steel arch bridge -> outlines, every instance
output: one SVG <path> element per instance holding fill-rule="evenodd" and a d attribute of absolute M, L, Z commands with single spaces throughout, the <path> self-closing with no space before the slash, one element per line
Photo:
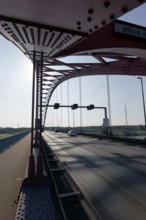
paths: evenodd
<path fill-rule="evenodd" d="M 34 78 L 36 77 L 37 81 L 36 85 L 37 89 L 37 96 L 36 100 L 37 112 L 36 118 L 40 119 L 40 126 L 44 126 L 46 117 L 47 109 L 51 96 L 56 87 L 62 82 L 68 79 L 79 76 L 105 74 L 145 75 L 146 71 L 145 61 L 146 55 L 146 48 L 145 39 L 116 32 L 115 29 L 117 25 L 121 25 L 145 31 L 145 29 L 141 27 L 116 20 L 120 16 L 133 9 L 146 1 L 139 0 L 135 1 L 120 1 L 108 0 L 96 2 L 87 0 L 73 1 L 64 0 L 62 4 L 57 1 L 50 1 L 40 5 L 40 1 L 29 1 L 21 2 L 16 0 L 12 0 L 11 4 L 7 4 L 7 1 L 0 0 L 1 5 L 0 12 L 0 33 L 6 38 L 16 45 L 34 64 Z M 59 57 L 67 57 L 71 55 L 93 57 L 96 62 L 70 63 L 65 61 L 61 61 Z M 53 66 L 58 67 L 58 69 L 53 68 Z M 110 63 L 106 58 L 110 59 Z"/>
<path fill-rule="evenodd" d="M 79 76 L 105 74 L 134 75 L 146 75 L 146 43 L 146 29 L 141 27 L 117 20 L 122 15 L 145 3 L 146 0 L 121 0 L 117 1 L 113 0 L 85 0 L 71 1 L 65 0 L 61 1 L 53 0 L 42 2 L 38 0 L 27 0 L 23 1 L 17 0 L 7 1 L 9 0 L 0 0 L 0 32 L 3 36 L 14 44 L 33 62 L 32 115 L 32 141 L 31 145 L 33 149 L 33 132 L 34 128 L 41 133 L 41 129 L 45 123 L 47 109 L 52 93 L 59 84 L 68 79 Z M 94 58 L 94 62 L 68 62 L 67 58 L 72 55 L 79 56 L 86 56 Z M 34 118 L 37 119 L 35 124 Z"/>

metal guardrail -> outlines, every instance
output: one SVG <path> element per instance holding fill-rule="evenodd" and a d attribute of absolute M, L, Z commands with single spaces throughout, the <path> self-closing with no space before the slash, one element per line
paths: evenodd
<path fill-rule="evenodd" d="M 82 132 L 82 135 L 87 136 L 98 137 L 96 138 L 103 139 L 107 139 L 113 141 L 117 141 L 124 142 L 126 143 L 136 145 L 134 144 L 140 145 L 145 147 L 146 145 L 146 139 L 139 139 L 126 137 L 122 137 L 107 135 L 100 135 L 89 132 Z"/>
<path fill-rule="evenodd" d="M 50 186 L 48 187 L 52 188 L 53 192 L 53 199 L 56 204 L 54 207 L 57 207 L 57 209 L 56 213 L 57 219 L 67 220 L 67 218 L 62 205 L 61 200 L 59 197 L 58 192 L 58 191 L 54 178 L 53 171 L 56 170 L 57 160 L 54 159 L 54 157 L 53 153 L 45 141 L 43 140 L 42 146 L 42 150 L 44 159 L 45 169 L 47 173 L 47 175 L 49 178 Z M 55 164 L 55 169 L 51 169 L 51 164 L 52 164 L 53 168 Z"/>
<path fill-rule="evenodd" d="M 0 139 L 0 153 L 1 153 L 7 149 L 11 146 L 13 145 L 28 134 L 29 132 L 30 134 L 30 130 L 26 130 L 28 131 L 24 131 L 15 135 L 10 136 L 5 138 Z"/>
<path fill-rule="evenodd" d="M 44 137 L 43 138 L 43 149 L 42 147 L 44 159 L 46 166 L 46 170 L 48 174 L 49 178 L 49 180 L 52 179 L 52 184 L 54 185 L 50 188 L 54 188 L 53 193 L 53 197 L 55 197 L 55 193 L 62 213 L 62 219 L 67 220 L 71 220 L 76 219 L 80 216 L 81 219 L 87 220 L 91 219 L 96 220 L 94 219 L 99 219 L 97 213 L 91 204 L 82 193 L 79 188 L 76 184 L 71 176 L 57 156 L 51 148 L 46 141 Z"/>

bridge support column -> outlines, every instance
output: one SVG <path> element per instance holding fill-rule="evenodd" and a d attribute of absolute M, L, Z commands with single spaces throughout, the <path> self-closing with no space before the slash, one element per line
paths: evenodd
<path fill-rule="evenodd" d="M 33 147 L 34 131 L 34 113 L 35 97 L 35 53 L 34 51 L 33 58 L 33 72 L 32 87 L 32 114 L 31 118 L 32 116 L 31 121 L 31 153 L 29 159 L 28 171 L 28 175 L 31 176 L 35 174 L 35 164 L 33 152 Z"/>
<path fill-rule="evenodd" d="M 37 125 L 38 126 L 37 130 L 39 141 L 39 154 L 37 160 L 37 175 L 43 175 L 43 165 L 42 150 L 42 93 L 43 77 L 43 53 L 41 53 L 40 71 L 39 77 L 39 81 L 38 85 L 39 85 L 38 91 L 38 95 L 39 105 L 37 105 L 37 109 L 39 106 L 39 120 L 36 120 L 39 122 L 39 126 Z M 39 131 L 38 129 L 39 127 Z"/>

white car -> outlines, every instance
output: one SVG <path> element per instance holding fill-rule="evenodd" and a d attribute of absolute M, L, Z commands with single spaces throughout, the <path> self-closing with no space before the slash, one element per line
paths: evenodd
<path fill-rule="evenodd" d="M 71 130 L 66 134 L 69 136 L 77 136 L 78 135 L 76 130 Z"/>

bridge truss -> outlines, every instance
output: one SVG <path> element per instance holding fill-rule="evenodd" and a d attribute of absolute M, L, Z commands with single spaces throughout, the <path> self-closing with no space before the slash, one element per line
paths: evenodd
<path fill-rule="evenodd" d="M 39 132 L 41 144 L 41 131 L 44 126 L 47 112 L 47 106 L 54 91 L 58 85 L 66 80 L 76 77 L 90 75 L 116 74 L 117 75 L 146 75 L 146 66 L 145 62 L 146 56 L 146 49 L 145 38 L 139 38 L 139 36 L 124 34 L 116 31 L 116 25 L 121 25 L 145 32 L 145 28 L 141 27 L 117 20 L 117 18 L 135 8 L 146 2 L 146 0 L 121 0 L 117 1 L 113 0 L 86 0 L 70 1 L 66 0 L 60 1 L 54 0 L 46 1 L 42 4 L 40 0 L 26 0 L 22 2 L 17 0 L 13 0 L 10 5 L 6 0 L 0 0 L 0 33 L 18 47 L 33 63 L 32 113 L 32 141 L 31 145 L 33 149 L 34 127 L 37 132 L 36 139 Z M 67 59 L 72 55 L 79 57 L 85 56 L 95 61 L 89 62 L 71 62 Z"/>

